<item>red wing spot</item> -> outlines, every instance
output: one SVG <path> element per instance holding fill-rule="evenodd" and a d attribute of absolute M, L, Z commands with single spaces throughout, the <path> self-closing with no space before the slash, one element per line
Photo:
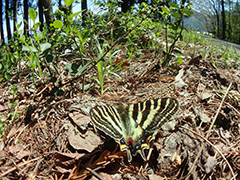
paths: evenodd
<path fill-rule="evenodd" d="M 129 144 L 130 143 L 133 147 L 134 143 L 132 139 L 127 139 L 127 144 Z"/>

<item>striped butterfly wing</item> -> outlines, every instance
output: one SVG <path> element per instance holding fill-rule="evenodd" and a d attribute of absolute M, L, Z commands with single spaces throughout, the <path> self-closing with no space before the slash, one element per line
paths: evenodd
<path fill-rule="evenodd" d="M 112 106 L 108 105 L 98 105 L 96 106 L 90 110 L 90 114 L 91 120 L 94 126 L 99 130 L 103 132 L 111 137 L 116 140 L 117 139 L 121 139 L 122 137 L 122 132 L 123 130 L 121 126 L 122 122 L 121 123 L 121 118 L 116 108 Z"/>
<path fill-rule="evenodd" d="M 128 161 L 130 162 L 132 159 L 132 154 L 135 156 L 138 152 L 145 161 L 145 157 L 144 150 L 149 148 L 149 143 L 151 140 L 154 133 L 177 111 L 178 107 L 178 103 L 176 99 L 172 98 L 163 98 L 161 99 L 150 100 L 143 102 L 139 103 L 130 105 L 126 107 L 121 106 L 117 108 L 107 105 L 100 106 L 96 106 L 90 110 L 90 114 L 91 120 L 94 126 L 101 131 L 113 138 L 116 142 L 120 144 L 121 151 L 127 150 Z"/>
<path fill-rule="evenodd" d="M 129 112 L 129 116 L 132 116 L 136 121 L 145 131 L 149 133 L 153 133 L 160 128 L 168 120 L 175 114 L 178 109 L 178 102 L 176 99 L 172 98 L 161 98 L 163 99 L 148 100 L 148 101 L 136 104 L 130 105 Z"/>

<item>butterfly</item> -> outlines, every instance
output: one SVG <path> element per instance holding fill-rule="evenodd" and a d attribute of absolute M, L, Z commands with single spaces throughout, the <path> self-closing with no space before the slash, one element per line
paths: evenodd
<path fill-rule="evenodd" d="M 95 128 L 103 132 L 107 135 L 114 139 L 120 146 L 121 151 L 127 151 L 127 157 L 129 162 L 133 161 L 132 160 L 132 155 L 135 156 L 139 153 L 144 160 L 147 160 L 143 149 L 149 149 L 150 143 L 154 138 L 156 134 L 164 123 L 168 120 L 175 114 L 178 109 L 179 104 L 175 98 L 166 98 L 156 99 L 129 105 L 130 106 L 123 106 L 123 105 L 116 107 L 108 105 L 98 105 L 91 109 L 90 112 L 91 121 Z"/>

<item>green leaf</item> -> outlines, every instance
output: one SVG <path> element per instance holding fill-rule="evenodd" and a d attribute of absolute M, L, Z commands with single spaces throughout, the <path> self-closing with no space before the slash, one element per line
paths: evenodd
<path fill-rule="evenodd" d="M 22 34 L 18 39 L 20 40 L 18 41 L 22 41 L 20 42 L 25 43 L 25 35 Z"/>
<path fill-rule="evenodd" d="M 38 22 L 34 24 L 33 28 L 36 29 L 41 25 L 41 22 Z"/>
<path fill-rule="evenodd" d="M 57 9 L 56 12 L 60 13 L 63 17 L 67 16 L 63 13 L 65 12 L 60 11 L 62 10 Z"/>
<path fill-rule="evenodd" d="M 58 20 L 55 20 L 53 23 L 53 25 L 55 29 L 59 29 L 62 28 L 63 24 L 62 21 Z"/>
<path fill-rule="evenodd" d="M 22 51 L 31 51 L 29 52 L 33 51 L 31 52 L 37 52 L 37 49 L 35 47 L 31 46 L 28 47 L 28 46 L 23 45 L 22 47 Z"/>
<path fill-rule="evenodd" d="M 180 13 L 176 12 L 175 12 L 171 14 L 173 15 L 172 16 L 176 18 L 176 19 L 181 18 L 181 17 Z"/>
<path fill-rule="evenodd" d="M 21 22 L 17 24 L 17 29 L 19 29 L 19 28 L 22 24 L 22 20 Z"/>
<path fill-rule="evenodd" d="M 104 77 L 104 68 L 103 70 L 104 62 L 103 61 L 99 61 L 97 64 L 98 77 L 99 83 L 101 90 L 101 94 L 103 94 L 104 93 L 103 89 Z"/>
<path fill-rule="evenodd" d="M 82 11 L 77 11 L 79 12 L 74 13 L 69 16 L 71 19 L 75 16 L 79 15 Z"/>
<path fill-rule="evenodd" d="M 78 68 L 78 71 L 76 75 L 75 74 L 75 78 L 77 76 L 86 70 L 94 61 L 95 60 L 92 60 L 90 61 L 83 66 L 84 67 Z"/>
<path fill-rule="evenodd" d="M 40 48 L 42 52 L 46 50 L 51 48 L 51 44 L 49 43 L 44 43 L 40 45 Z"/>
<path fill-rule="evenodd" d="M 162 9 L 162 11 L 168 15 L 170 14 L 170 11 L 167 7 L 163 6 Z"/>
<path fill-rule="evenodd" d="M 90 84 L 86 84 L 84 87 L 84 91 L 88 90 L 90 88 L 96 84 L 92 83 Z"/>
<path fill-rule="evenodd" d="M 35 64 L 30 62 L 29 64 L 28 62 L 28 66 L 34 68 L 36 68 L 36 65 Z"/>
<path fill-rule="evenodd" d="M 180 64 L 182 64 L 182 60 L 179 56 L 177 59 L 177 63 Z"/>
<path fill-rule="evenodd" d="M 72 4 L 74 0 L 64 0 L 65 3 L 68 8 L 71 4 Z"/>
<path fill-rule="evenodd" d="M 179 9 L 179 6 L 177 4 L 170 2 L 167 4 L 169 5 L 171 9 Z"/>
<path fill-rule="evenodd" d="M 187 9 L 183 9 L 182 12 L 185 16 L 189 16 L 193 15 L 193 11 Z"/>
<path fill-rule="evenodd" d="M 72 63 L 69 63 L 65 65 L 65 68 L 68 72 L 73 73 L 77 73 L 78 71 L 79 66 L 80 68 L 80 64 L 74 63 L 70 64 Z"/>
<path fill-rule="evenodd" d="M 32 8 L 30 8 L 29 13 L 30 20 L 31 18 L 34 22 L 37 16 L 37 12 Z"/>

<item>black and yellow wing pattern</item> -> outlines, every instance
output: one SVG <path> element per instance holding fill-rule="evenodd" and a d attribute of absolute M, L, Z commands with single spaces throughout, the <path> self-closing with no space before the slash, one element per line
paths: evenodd
<path fill-rule="evenodd" d="M 122 106 L 116 107 L 108 105 L 98 105 L 90 110 L 90 114 L 91 120 L 94 126 L 99 130 L 103 132 L 115 140 L 119 144 L 122 151 L 127 150 L 128 161 L 131 162 L 132 160 L 132 155 L 140 154 L 145 161 L 146 159 L 144 149 L 149 149 L 149 144 L 152 139 L 161 126 L 175 114 L 178 109 L 178 101 L 173 98 L 162 98 L 160 99 L 156 99 L 129 105 L 130 106 Z"/>

